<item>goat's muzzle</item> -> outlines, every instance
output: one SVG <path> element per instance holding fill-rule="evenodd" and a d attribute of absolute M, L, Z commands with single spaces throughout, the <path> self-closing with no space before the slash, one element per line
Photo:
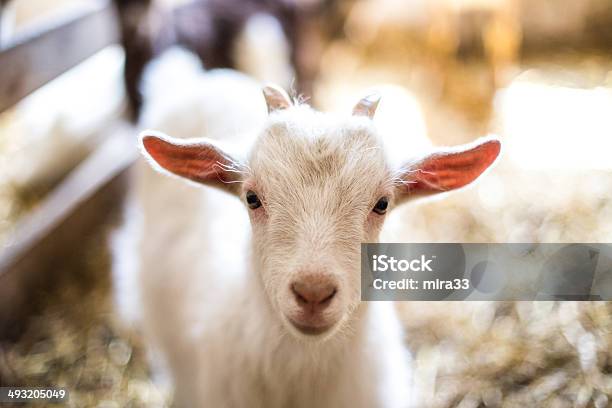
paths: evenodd
<path fill-rule="evenodd" d="M 291 283 L 290 288 L 295 306 L 294 312 L 288 317 L 293 326 L 303 334 L 312 335 L 320 334 L 328 330 L 335 322 L 331 321 L 329 310 L 334 302 L 338 291 L 338 287 L 337 283 L 333 277 L 322 273 L 304 273 Z"/>

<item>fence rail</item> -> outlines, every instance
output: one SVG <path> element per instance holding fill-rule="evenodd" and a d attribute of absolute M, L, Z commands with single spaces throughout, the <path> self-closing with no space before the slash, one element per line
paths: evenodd
<path fill-rule="evenodd" d="M 116 121 L 107 124 L 104 141 L 57 186 L 35 209 L 20 220 L 8 242 L 0 251 L 0 339 L 15 338 L 20 333 L 26 317 L 32 310 L 32 297 L 52 284 L 66 260 L 76 252 L 84 236 L 95 231 L 103 220 L 117 209 L 126 190 L 128 170 L 137 156 L 135 145 L 129 136 L 135 134 L 132 126 L 118 117 Z M 25 97 L 103 48 L 119 41 L 119 25 L 111 2 L 98 2 L 91 10 L 56 21 L 32 34 L 21 38 L 7 48 L 0 50 L 0 112 L 10 108 Z"/>
<path fill-rule="evenodd" d="M 119 29 L 114 8 L 110 2 L 96 2 L 90 10 L 56 20 L 21 38 L 6 48 L 0 50 L 0 112 L 9 108 L 34 91 L 103 48 L 119 41 Z"/>

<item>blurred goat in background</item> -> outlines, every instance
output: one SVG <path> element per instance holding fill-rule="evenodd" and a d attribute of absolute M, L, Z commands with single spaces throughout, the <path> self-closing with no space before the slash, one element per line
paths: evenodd
<path fill-rule="evenodd" d="M 176 7 L 166 2 L 147 0 L 114 0 L 117 7 L 121 25 L 122 43 L 126 51 L 125 84 L 133 116 L 138 117 L 142 103 L 142 95 L 139 88 L 144 67 L 157 55 L 171 45 L 180 45 L 195 53 L 207 69 L 218 68 L 232 68 L 242 70 L 255 69 L 262 61 L 268 65 L 275 56 L 269 53 L 288 53 L 292 72 L 282 72 L 273 78 L 257 78 L 261 80 L 272 81 L 294 87 L 296 92 L 311 98 L 313 82 L 318 73 L 318 62 L 323 49 L 323 37 L 332 37 L 338 34 L 342 28 L 340 13 L 342 1 L 326 0 L 193 0 L 181 3 Z M 246 41 L 258 42 L 251 46 L 241 46 Z M 268 53 L 262 56 L 253 56 L 255 53 Z"/>

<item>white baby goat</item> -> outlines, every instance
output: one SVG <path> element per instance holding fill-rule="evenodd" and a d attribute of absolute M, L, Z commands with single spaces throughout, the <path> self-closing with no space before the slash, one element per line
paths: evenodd
<path fill-rule="evenodd" d="M 234 140 L 250 152 L 244 157 L 212 139 L 183 140 L 148 131 L 141 134 L 141 150 L 156 170 L 218 189 L 201 189 L 140 169 L 137 198 L 144 218 L 141 240 L 137 247 L 143 330 L 167 365 L 175 387 L 175 400 L 179 406 L 211 407 L 412 407 L 410 357 L 404 346 L 402 329 L 391 302 L 360 302 L 360 243 L 376 241 L 388 210 L 411 197 L 455 189 L 474 181 L 497 157 L 501 144 L 492 138 L 460 149 L 440 151 L 393 169 L 371 119 L 378 105 L 378 97 L 366 97 L 355 106 L 353 116 L 342 117 L 317 112 L 304 105 L 294 105 L 283 90 L 266 86 L 264 93 L 270 116 L 230 111 L 204 117 L 209 137 L 218 138 L 226 131 L 252 125 L 257 136 Z"/>

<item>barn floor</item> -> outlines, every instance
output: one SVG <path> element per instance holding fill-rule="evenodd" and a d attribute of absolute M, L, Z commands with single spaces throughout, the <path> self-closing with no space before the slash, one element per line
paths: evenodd
<path fill-rule="evenodd" d="M 122 330 L 114 313 L 112 303 L 109 258 L 105 246 L 109 228 L 102 228 L 98 233 L 88 238 L 83 244 L 83 259 L 72 260 L 65 270 L 57 271 L 58 281 L 54 283 L 54 287 L 33 296 L 40 312 L 30 318 L 21 337 L 15 343 L 0 343 L 0 386 L 46 386 L 65 387 L 69 390 L 70 398 L 66 406 L 75 407 L 165 407 L 169 395 L 152 383 L 144 348 L 137 337 Z"/>
<path fill-rule="evenodd" d="M 612 406 L 612 302 L 531 302 L 433 303 L 407 302 L 398 305 L 407 330 L 407 343 L 414 355 L 416 382 L 424 407 L 444 408 L 449 407 L 590 407 L 601 408 Z M 40 313 L 30 319 L 25 332 L 17 342 L 0 344 L 0 383 L 8 385 L 51 385 L 67 387 L 71 393 L 69 407 L 145 407 L 166 406 L 170 399 L 168 394 L 153 383 L 143 347 L 138 338 L 121 331 L 112 308 L 108 256 L 104 250 L 108 232 L 106 228 L 84 243 L 81 262 L 58 275 L 64 276 L 54 289 L 39 294 Z M 425 118 L 434 139 L 440 143 L 457 143 L 469 140 L 489 127 L 492 116 L 492 94 L 478 80 L 483 67 L 475 66 L 472 70 L 458 71 L 447 85 L 442 106 L 420 85 L 424 80 L 415 72 L 404 82 L 422 96 Z M 609 239 L 609 230 L 600 229 L 598 234 L 567 227 L 568 217 L 578 215 L 610 218 L 612 207 L 608 191 L 607 199 L 597 204 L 574 201 L 556 208 L 559 218 L 547 218 L 535 227 L 543 235 L 527 236 L 528 239 L 584 240 Z M 452 208 L 456 214 L 465 214 L 470 220 L 467 234 L 430 224 L 417 224 L 413 233 L 416 239 L 438 240 L 446 236 L 456 240 L 510 237 L 512 232 L 500 230 L 496 236 L 483 235 L 478 226 L 497 218 L 496 213 L 469 210 L 477 191 L 423 209 L 430 214 Z M 582 77 L 604 82 L 611 68 L 602 69 L 597 56 L 592 64 L 579 62 Z M 329 71 L 322 81 L 336 82 L 335 73 Z M 553 228 L 560 228 L 567 234 L 549 235 Z M 522 216 L 518 202 L 513 220 Z M 334 92 L 323 83 L 321 93 Z M 339 63 L 335 72 L 346 76 Z M 382 73 L 390 82 L 394 75 Z M 457 220 L 451 216 L 442 220 Z"/>

